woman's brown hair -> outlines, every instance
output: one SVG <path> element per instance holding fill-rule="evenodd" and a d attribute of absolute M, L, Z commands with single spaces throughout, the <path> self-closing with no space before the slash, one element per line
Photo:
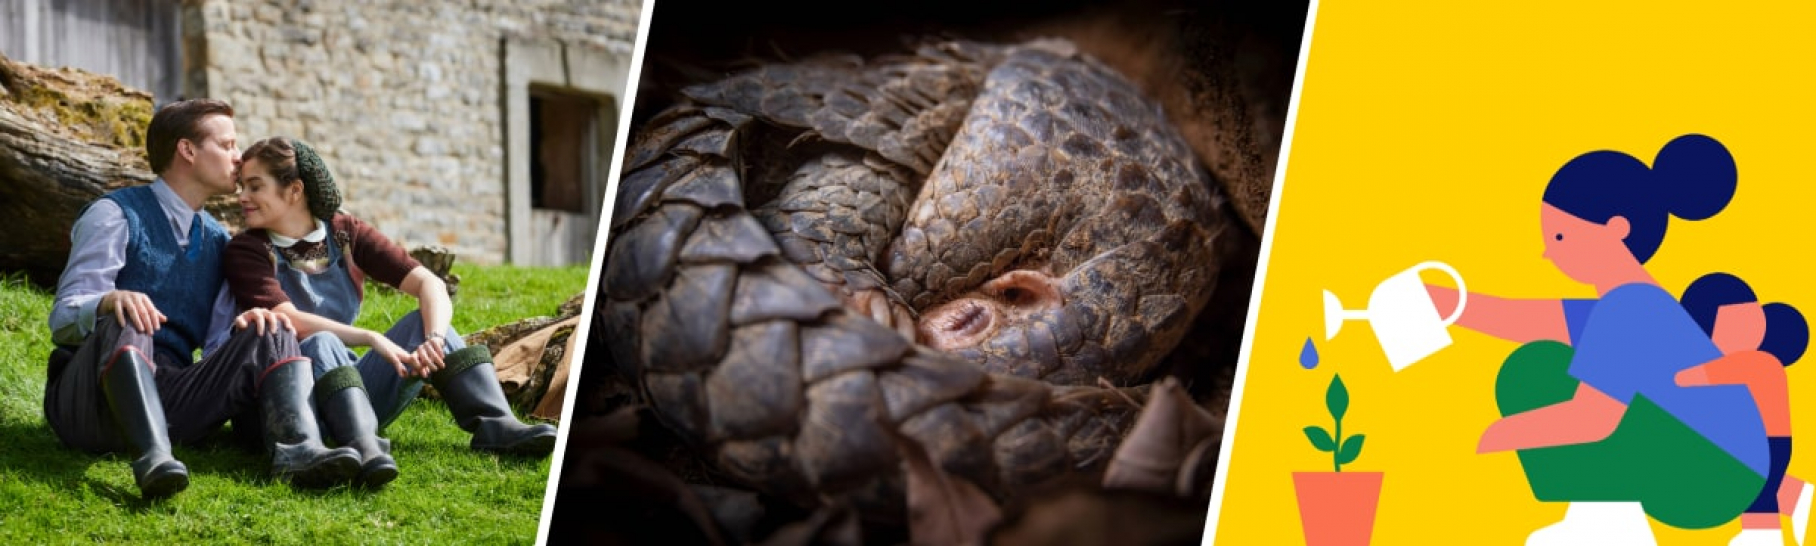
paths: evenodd
<path fill-rule="evenodd" d="M 287 137 L 272 137 L 255 142 L 243 152 L 241 160 L 243 164 L 257 159 L 267 168 L 270 174 L 281 187 L 302 181 L 297 166 L 294 148 Z"/>

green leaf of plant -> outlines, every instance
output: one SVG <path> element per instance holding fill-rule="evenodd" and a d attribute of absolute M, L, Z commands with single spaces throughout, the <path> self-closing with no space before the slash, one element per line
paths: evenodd
<path fill-rule="evenodd" d="M 1327 392 L 1327 407 L 1334 418 L 1340 421 L 1346 413 L 1349 405 L 1349 394 L 1339 375 L 1334 375 L 1333 380 Z"/>
<path fill-rule="evenodd" d="M 1365 435 L 1361 434 L 1357 434 L 1351 436 L 1344 441 L 1336 456 L 1336 461 L 1339 465 L 1351 463 L 1358 457 L 1363 446 Z"/>
<path fill-rule="evenodd" d="M 1303 429 L 1306 435 L 1311 442 L 1318 450 L 1326 452 L 1332 452 L 1336 450 L 1338 446 L 1330 433 L 1321 427 L 1314 426 L 1310 426 Z"/>

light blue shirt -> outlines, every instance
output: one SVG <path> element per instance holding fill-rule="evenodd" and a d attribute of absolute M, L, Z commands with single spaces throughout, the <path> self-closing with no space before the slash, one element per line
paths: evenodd
<path fill-rule="evenodd" d="M 56 298 L 48 320 L 53 342 L 62 345 L 80 345 L 94 329 L 99 302 L 106 293 L 114 290 L 118 272 L 125 266 L 129 225 L 119 205 L 110 199 L 98 199 L 76 220 L 71 233 L 72 245 L 67 264 L 59 279 Z M 192 208 L 160 177 L 150 185 L 180 246 L 187 247 L 191 225 L 198 214 L 208 214 Z M 224 282 L 218 291 L 213 307 L 204 354 L 210 352 L 224 340 L 237 314 L 236 304 Z"/>

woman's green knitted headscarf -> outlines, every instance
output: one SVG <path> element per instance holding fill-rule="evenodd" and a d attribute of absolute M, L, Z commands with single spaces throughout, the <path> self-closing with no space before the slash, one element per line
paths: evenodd
<path fill-rule="evenodd" d="M 325 221 L 330 219 L 340 209 L 341 197 L 335 182 L 325 163 L 313 149 L 300 140 L 292 138 L 291 143 L 295 151 L 295 158 L 298 174 L 304 184 L 304 189 L 310 211 L 317 217 Z"/>

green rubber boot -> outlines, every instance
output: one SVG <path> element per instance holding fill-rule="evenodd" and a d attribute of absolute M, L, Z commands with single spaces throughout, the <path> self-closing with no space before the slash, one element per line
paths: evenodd
<path fill-rule="evenodd" d="M 460 428 L 474 434 L 469 447 L 475 450 L 534 456 L 548 456 L 553 450 L 557 433 L 557 428 L 546 424 L 529 425 L 519 421 L 513 412 L 498 382 L 490 353 L 485 346 L 470 346 L 447 355 L 445 368 L 430 375 L 432 384 L 442 396 Z"/>

